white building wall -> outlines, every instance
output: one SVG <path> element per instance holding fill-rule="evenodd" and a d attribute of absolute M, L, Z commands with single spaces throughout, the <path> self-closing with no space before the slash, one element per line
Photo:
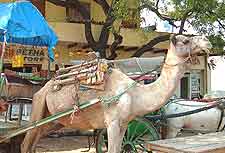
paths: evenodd
<path fill-rule="evenodd" d="M 208 72 L 211 74 L 210 82 L 211 80 L 211 86 L 210 90 L 212 91 L 219 90 L 224 90 L 225 92 L 225 80 L 224 82 L 225 78 L 225 61 L 224 57 L 218 56 L 213 56 L 215 57 L 210 57 L 209 61 L 210 60 L 213 59 L 216 65 L 215 69 Z"/>

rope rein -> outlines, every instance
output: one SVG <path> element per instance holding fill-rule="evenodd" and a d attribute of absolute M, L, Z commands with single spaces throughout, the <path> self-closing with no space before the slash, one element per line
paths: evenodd
<path fill-rule="evenodd" d="M 179 63 L 179 62 L 175 64 L 169 64 L 165 62 L 160 65 L 156 66 L 156 68 L 152 70 L 146 72 L 142 74 L 136 78 L 137 81 L 133 83 L 132 83 L 126 88 L 117 95 L 113 96 L 108 98 L 103 96 L 104 97 L 99 97 L 100 101 L 104 104 L 108 105 L 119 100 L 122 95 L 124 94 L 130 89 L 136 86 L 141 80 L 139 80 L 137 79 L 139 79 L 144 76 L 158 70 L 159 69 L 164 65 L 168 66 L 173 67 L 186 63 L 189 61 L 192 62 L 192 59 L 191 52 L 189 49 L 188 56 L 184 59 L 183 60 L 183 61 Z M 139 61 L 137 61 L 139 68 L 143 71 L 141 68 Z"/>
<path fill-rule="evenodd" d="M 105 97 L 103 96 L 99 97 L 99 99 L 104 105 L 108 105 L 112 103 L 117 102 L 121 97 L 123 95 L 130 89 L 134 87 L 136 87 L 136 85 L 142 80 L 138 80 L 139 79 L 144 76 L 158 70 L 161 66 L 160 64 L 160 66 L 156 66 L 156 68 L 146 72 L 140 75 L 136 78 L 137 80 L 137 81 L 134 82 L 128 85 L 128 87 L 126 88 L 118 94 L 114 96 L 110 97 Z"/>
<path fill-rule="evenodd" d="M 187 57 L 183 59 L 184 60 L 175 64 L 169 64 L 166 62 L 165 61 L 164 65 L 171 67 L 180 65 L 185 63 L 189 61 L 190 61 L 191 64 L 192 62 L 192 56 L 190 51 L 189 49 L 188 56 Z"/>
<path fill-rule="evenodd" d="M 190 50 L 189 51 L 188 55 L 185 59 L 184 58 L 182 62 L 175 64 L 169 64 L 165 62 L 157 66 L 156 67 L 156 68 L 151 70 L 144 73 L 143 73 L 136 78 L 136 80 L 137 80 L 139 81 L 136 81 L 128 85 L 128 87 L 126 88 L 118 94 L 114 96 L 108 98 L 108 97 L 103 96 L 99 97 L 100 103 L 101 101 L 104 105 L 108 105 L 109 106 L 110 104 L 118 101 L 122 95 L 123 95 L 130 89 L 134 87 L 136 87 L 136 85 L 142 80 L 138 80 L 139 79 L 144 76 L 158 70 L 159 69 L 164 65 L 168 66 L 173 67 L 186 63 L 189 61 L 192 62 L 192 58 Z M 140 63 L 138 61 L 138 65 L 141 69 Z M 141 70 L 143 71 L 142 68 Z"/>

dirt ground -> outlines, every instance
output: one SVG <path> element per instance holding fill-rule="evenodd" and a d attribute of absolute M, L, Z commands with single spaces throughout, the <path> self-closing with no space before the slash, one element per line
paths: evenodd
<path fill-rule="evenodd" d="M 66 136 L 54 137 L 54 135 L 51 137 L 46 137 L 41 139 L 36 148 L 36 153 L 80 153 L 84 152 L 89 153 L 95 153 L 95 146 L 93 143 L 93 138 L 91 138 L 91 140 L 92 146 L 90 151 L 86 151 L 88 150 L 88 137 L 86 136 Z M 180 135 L 181 136 L 188 136 L 195 135 L 192 133 L 186 132 Z M 4 149 L 0 147 L 0 153 L 6 153 Z"/>
<path fill-rule="evenodd" d="M 88 141 L 87 137 L 79 136 L 66 136 L 68 137 L 50 138 L 45 138 L 41 139 L 36 149 L 36 152 L 39 153 L 80 153 L 87 150 L 88 148 Z M 93 144 L 92 147 L 90 151 L 85 153 L 95 153 L 95 150 Z"/>
<path fill-rule="evenodd" d="M 88 148 L 88 138 L 83 136 L 63 136 L 65 137 L 53 138 L 48 138 L 48 137 L 41 139 L 36 149 L 37 153 L 81 153 L 87 150 Z M 184 132 L 178 136 L 191 136 L 195 134 L 191 132 L 190 132 Z M 90 151 L 86 152 L 87 153 L 95 153 L 95 147 L 93 144 L 92 147 Z M 93 142 L 92 138 L 91 141 L 92 142 Z"/>

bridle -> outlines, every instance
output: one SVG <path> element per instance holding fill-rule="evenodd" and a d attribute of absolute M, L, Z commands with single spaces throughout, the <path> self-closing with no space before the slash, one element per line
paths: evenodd
<path fill-rule="evenodd" d="M 179 62 L 175 64 L 169 64 L 166 62 L 164 62 L 164 66 L 171 67 L 172 67 L 185 64 L 186 63 L 196 64 L 194 63 L 194 59 L 198 56 L 194 54 L 192 56 L 191 52 L 191 49 L 189 49 L 188 52 L 188 56 L 182 59 L 181 62 Z M 198 47 L 196 45 L 196 47 L 192 49 L 193 50 L 194 50 Z"/>
<path fill-rule="evenodd" d="M 193 55 L 191 55 L 191 51 L 189 50 L 188 56 L 185 58 L 181 60 L 182 61 L 175 64 L 169 64 L 166 62 L 164 62 L 164 66 L 171 67 L 172 67 L 185 64 L 186 63 L 191 63 L 194 61 L 192 59 Z"/>

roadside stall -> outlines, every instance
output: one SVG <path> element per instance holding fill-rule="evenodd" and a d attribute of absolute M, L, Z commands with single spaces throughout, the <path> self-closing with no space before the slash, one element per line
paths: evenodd
<path fill-rule="evenodd" d="M 0 3 L 0 40 L 1 44 L 0 51 L 0 63 L 1 81 L 0 85 L 1 93 L 1 98 L 9 104 L 8 111 L 0 117 L 0 135 L 10 132 L 10 130 L 20 127 L 23 123 L 23 116 L 26 112 L 27 107 L 23 107 L 27 104 L 31 105 L 32 97 L 35 92 L 42 87 L 43 83 L 50 76 L 50 62 L 54 60 L 54 56 L 53 49 L 56 44 L 58 39 L 57 37 L 37 8 L 27 1 L 19 1 L 11 3 Z M 20 151 L 13 146 L 9 151 L 11 153 L 15 153 Z M 12 117 L 14 112 L 18 113 L 15 118 Z M 9 142 L 16 142 L 13 140 L 9 140 Z M 17 119 L 17 122 L 13 121 Z M 8 143 L 12 145 L 14 143 Z"/>

